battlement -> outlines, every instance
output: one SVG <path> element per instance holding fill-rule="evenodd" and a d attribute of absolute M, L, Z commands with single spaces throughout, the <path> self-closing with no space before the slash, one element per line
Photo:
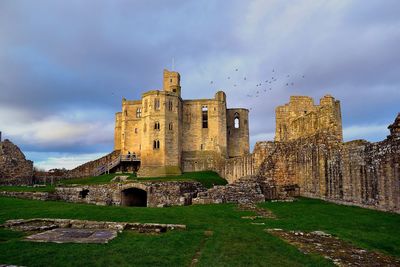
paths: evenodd
<path fill-rule="evenodd" d="M 324 132 L 332 134 L 338 138 L 339 141 L 343 141 L 340 102 L 330 95 L 326 95 L 320 99 L 319 105 L 315 105 L 313 98 L 306 96 L 291 96 L 288 104 L 276 107 L 276 128 L 275 141 L 290 141 Z"/>

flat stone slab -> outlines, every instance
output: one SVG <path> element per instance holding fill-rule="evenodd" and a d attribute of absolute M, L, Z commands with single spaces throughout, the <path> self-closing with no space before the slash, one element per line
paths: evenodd
<path fill-rule="evenodd" d="M 117 231 L 108 229 L 88 229 L 66 228 L 55 228 L 57 229 L 50 230 L 40 233 L 29 236 L 25 238 L 26 241 L 43 242 L 66 243 L 100 243 L 104 244 L 113 239 L 117 236 Z"/>

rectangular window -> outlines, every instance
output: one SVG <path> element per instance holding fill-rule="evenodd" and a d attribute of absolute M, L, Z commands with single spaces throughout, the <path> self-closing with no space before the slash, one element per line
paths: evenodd
<path fill-rule="evenodd" d="M 208 108 L 207 106 L 203 106 L 202 109 L 202 128 L 208 128 Z"/>
<path fill-rule="evenodd" d="M 136 113 L 136 117 L 139 118 L 141 117 L 141 112 L 142 114 L 141 108 L 137 108 Z"/>
<path fill-rule="evenodd" d="M 154 101 L 154 106 L 155 110 L 160 110 L 160 99 L 156 98 Z"/>
<path fill-rule="evenodd" d="M 147 108 L 148 102 L 149 101 L 145 100 L 144 105 L 144 112 L 147 112 Z"/>

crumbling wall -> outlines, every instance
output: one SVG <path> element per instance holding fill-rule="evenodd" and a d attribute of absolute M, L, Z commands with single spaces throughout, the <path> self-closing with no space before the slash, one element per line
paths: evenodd
<path fill-rule="evenodd" d="M 400 139 L 390 137 L 382 142 L 372 143 L 360 140 L 344 143 L 336 141 L 335 136 L 320 134 L 315 136 L 296 140 L 291 142 L 261 142 L 256 145 L 253 156 L 255 160 L 256 173 L 264 177 L 272 178 L 278 186 L 296 185 L 300 186 L 300 194 L 304 196 L 369 207 L 389 211 L 400 212 Z M 258 167 L 257 162 L 262 162 Z"/>
<path fill-rule="evenodd" d="M 17 146 L 7 139 L 0 143 L 0 185 L 28 185 L 32 184 L 33 168 L 33 162 L 29 160 L 26 160 L 25 156 Z"/>

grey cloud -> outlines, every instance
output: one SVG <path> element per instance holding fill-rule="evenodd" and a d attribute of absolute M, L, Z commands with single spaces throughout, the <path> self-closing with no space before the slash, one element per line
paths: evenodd
<path fill-rule="evenodd" d="M 400 40 L 400 19 L 396 11 L 400 9 L 399 1 L 299 1 L 295 2 L 250 1 L 98 1 L 2 0 L 0 6 L 0 107 L 19 108 L 27 114 L 23 120 L 30 123 L 56 116 L 73 124 L 75 120 L 67 115 L 76 110 L 92 114 L 86 118 L 76 119 L 75 123 L 113 124 L 113 112 L 120 110 L 121 98 L 136 99 L 147 90 L 161 87 L 161 73 L 163 68 L 170 67 L 172 57 L 175 57 L 176 69 L 181 73 L 184 98 L 199 98 L 212 97 L 216 91 L 222 89 L 227 92 L 229 107 L 243 106 L 251 109 L 250 125 L 253 142 L 274 132 L 274 110 L 276 106 L 286 103 L 291 95 L 310 95 L 317 101 L 327 92 L 341 100 L 344 125 L 354 137 L 369 125 L 374 129 L 367 137 L 371 140 L 385 135 L 385 129 L 379 134 L 376 125 L 384 125 L 392 120 L 397 112 L 400 98 L 400 55 L 397 47 Z M 112 137 L 99 140 L 98 144 L 87 142 L 79 136 L 74 143 L 59 145 L 27 142 L 16 134 L 14 138 L 31 151 L 105 152 L 112 149 Z M 247 98 L 246 94 L 257 91 L 255 84 L 272 76 L 271 69 L 279 81 L 271 85 L 273 91 L 262 93 L 260 98 Z M 235 78 L 236 87 L 225 79 L 228 75 Z M 0 128 L 5 123 L 4 114 L 0 114 Z M 294 82 L 294 86 L 286 87 L 284 82 Z M 239 73 L 232 71 L 238 66 Z M 247 77 L 247 83 L 243 81 L 243 76 Z"/>

